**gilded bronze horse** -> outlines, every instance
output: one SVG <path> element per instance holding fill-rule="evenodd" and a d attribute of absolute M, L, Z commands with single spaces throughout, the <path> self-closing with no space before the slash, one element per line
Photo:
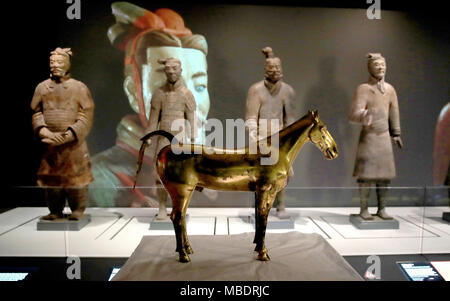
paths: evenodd
<path fill-rule="evenodd" d="M 221 149 L 199 145 L 174 143 L 174 136 L 164 131 L 154 131 L 141 138 L 143 142 L 140 153 L 142 159 L 148 139 L 157 135 L 162 135 L 173 143 L 161 149 L 155 161 L 157 172 L 165 188 L 171 197 L 172 201 L 172 210 L 170 217 L 174 226 L 176 237 L 176 248 L 181 262 L 190 262 L 189 254 L 193 253 L 187 236 L 185 216 L 193 191 L 207 188 L 216 190 L 239 191 L 255 191 L 255 202 L 256 220 L 254 241 L 258 255 L 257 259 L 263 261 L 270 260 L 265 244 L 265 236 L 268 215 L 277 193 L 287 185 L 288 172 L 300 150 L 307 141 L 311 141 L 315 145 L 323 152 L 327 159 L 335 159 L 338 154 L 336 143 L 319 117 L 317 111 L 310 112 L 299 120 L 264 140 L 257 142 L 256 153 L 249 145 L 244 149 L 231 150 Z M 279 152 L 278 161 L 272 165 L 262 165 L 260 159 L 271 156 L 267 150 Z M 143 163 L 141 158 L 138 164 L 137 176 Z M 261 152 L 263 143 L 267 151 Z M 272 143 L 272 139 L 277 139 L 278 143 Z"/>

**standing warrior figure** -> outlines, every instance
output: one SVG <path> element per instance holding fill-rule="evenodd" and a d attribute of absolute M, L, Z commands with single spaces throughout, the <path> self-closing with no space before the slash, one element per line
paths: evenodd
<path fill-rule="evenodd" d="M 378 53 L 367 53 L 368 63 L 368 69 L 370 76 L 368 82 L 360 85 L 357 89 L 350 109 L 349 122 L 363 124 L 359 140 L 353 176 L 357 177 L 360 194 L 360 216 L 367 221 L 374 218 L 368 211 L 368 203 L 371 185 L 375 183 L 378 202 L 378 208 L 377 215 L 383 219 L 393 219 L 385 212 L 387 188 L 390 182 L 396 175 L 391 136 L 395 145 L 402 149 L 403 144 L 400 135 L 401 135 L 398 102 L 396 92 L 393 86 L 384 81 L 386 70 L 386 60 Z"/>
<path fill-rule="evenodd" d="M 52 220 L 63 217 L 63 211 L 67 197 L 71 211 L 70 220 L 78 220 L 82 218 L 88 199 L 88 193 L 87 186 L 93 179 L 89 154 L 85 139 L 92 127 L 94 104 L 89 89 L 81 82 L 72 78 L 69 71 L 72 54 L 70 48 L 57 48 L 50 54 L 50 78 L 40 83 L 36 89 L 31 104 L 31 109 L 33 110 L 32 121 L 33 130 L 44 145 L 45 149 L 37 175 L 38 177 L 37 184 L 45 189 L 46 201 L 51 213 L 42 218 L 46 220 Z"/>
<path fill-rule="evenodd" d="M 280 130 L 295 122 L 295 102 L 295 92 L 291 86 L 282 81 L 282 76 L 281 60 L 277 57 L 275 57 L 271 47 L 265 47 L 262 51 L 266 57 L 265 66 L 265 79 L 254 84 L 249 88 L 246 104 L 246 123 L 249 133 L 250 143 L 262 139 L 271 135 L 271 129 L 275 129 Z M 277 195 L 277 215 L 280 217 L 287 217 L 283 200 L 284 190 L 281 190 Z M 293 177 L 293 173 L 292 167 L 289 172 L 289 177 Z M 277 124 L 270 123 L 276 122 Z"/>
<path fill-rule="evenodd" d="M 194 97 L 190 90 L 186 87 L 181 76 L 182 70 L 180 60 L 175 58 L 158 59 L 159 63 L 164 65 L 164 69 L 167 79 L 165 84 L 158 88 L 152 96 L 149 123 L 146 133 L 152 132 L 158 129 L 166 131 L 177 137 L 179 141 L 186 143 L 186 133 L 176 125 L 172 126 L 175 121 L 183 120 L 182 125 L 187 120 L 187 124 L 186 128 L 190 130 L 189 138 L 194 141 L 196 134 L 195 118 L 196 104 Z M 166 211 L 167 193 L 164 189 L 154 169 L 155 174 L 156 184 L 158 188 L 159 211 L 156 217 L 159 220 L 169 219 Z M 163 137 L 157 137 L 156 149 L 153 157 L 155 159 L 161 149 L 171 142 Z M 151 140 L 146 142 L 150 144 Z"/>

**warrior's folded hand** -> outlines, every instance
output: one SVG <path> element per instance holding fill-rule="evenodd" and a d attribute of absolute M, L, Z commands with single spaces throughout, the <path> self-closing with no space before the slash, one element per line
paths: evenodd
<path fill-rule="evenodd" d="M 63 139 L 62 135 L 58 133 L 54 133 L 49 130 L 48 128 L 44 127 L 39 131 L 39 137 L 43 138 L 41 140 L 42 142 L 47 144 L 54 145 Z"/>
<path fill-rule="evenodd" d="M 63 135 L 64 139 L 64 143 L 73 142 L 71 141 L 75 140 L 75 137 L 72 131 L 73 130 L 67 130 Z"/>
<path fill-rule="evenodd" d="M 52 139 L 55 142 L 52 144 L 58 145 L 63 143 L 65 139 L 66 138 L 62 135 L 64 134 L 56 133 L 55 133 Z"/>
<path fill-rule="evenodd" d="M 39 137 L 46 140 L 53 139 L 54 133 L 50 131 L 47 127 L 42 127 L 39 131 L 38 136 L 39 134 Z"/>
<path fill-rule="evenodd" d="M 258 140 L 257 134 L 257 130 L 256 129 L 254 130 L 249 131 L 249 138 L 250 142 L 254 142 Z"/>
<path fill-rule="evenodd" d="M 43 138 L 41 141 L 44 143 L 49 144 L 53 146 L 55 146 L 60 145 L 64 143 L 64 139 L 62 135 L 57 133 L 52 133 L 52 137 L 50 138 Z"/>
<path fill-rule="evenodd" d="M 250 142 L 258 141 L 257 132 L 258 134 L 257 123 L 255 119 L 248 119 L 246 122 L 247 125 L 246 125 L 249 132 L 249 138 Z"/>
<path fill-rule="evenodd" d="M 368 126 L 370 126 L 372 123 L 372 115 L 367 108 L 362 111 L 362 121 L 363 125 Z"/>
<path fill-rule="evenodd" d="M 393 137 L 394 144 L 398 146 L 400 148 L 404 147 L 403 146 L 403 143 L 400 137 L 401 136 L 397 136 Z"/>
<path fill-rule="evenodd" d="M 42 129 L 38 135 L 43 136 L 42 142 L 45 143 L 49 144 L 53 146 L 57 146 L 60 145 L 73 141 L 75 138 L 71 130 L 67 130 L 66 132 L 62 133 L 56 133 L 50 132 L 47 128 L 47 131 L 42 131 Z"/>
<path fill-rule="evenodd" d="M 73 141 L 74 139 L 75 141 L 75 137 L 73 134 L 71 130 L 67 130 L 67 131 L 61 134 L 55 134 L 52 145 L 56 146 L 68 143 Z"/>

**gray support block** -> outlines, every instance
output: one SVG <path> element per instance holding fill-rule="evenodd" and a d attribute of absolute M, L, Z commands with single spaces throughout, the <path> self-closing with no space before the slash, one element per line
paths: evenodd
<path fill-rule="evenodd" d="M 444 212 L 442 217 L 443 219 L 444 220 L 448 222 L 450 222 L 450 212 Z"/>
<path fill-rule="evenodd" d="M 375 218 L 372 220 L 365 220 L 362 218 L 357 214 L 351 214 L 349 218 L 350 223 L 354 225 L 357 228 L 363 230 L 371 230 L 394 229 L 399 229 L 399 223 L 398 221 L 394 219 L 390 220 L 384 220 L 379 217 L 376 215 L 371 215 Z"/>
<path fill-rule="evenodd" d="M 51 220 L 51 221 L 40 218 L 37 224 L 37 230 L 40 231 L 80 231 L 84 227 L 91 221 L 91 217 L 89 214 L 85 214 L 80 220 L 68 220 L 67 216 L 61 219 Z"/>
<path fill-rule="evenodd" d="M 174 230 L 173 224 L 170 218 L 163 220 L 157 220 L 155 215 L 150 224 L 150 230 Z M 186 214 L 186 224 L 188 223 L 189 219 L 189 214 Z"/>
<path fill-rule="evenodd" d="M 279 218 L 279 217 L 275 215 L 269 214 L 267 224 L 267 229 L 294 229 L 295 227 L 295 221 L 293 217 L 283 218 Z M 248 219 L 251 224 L 255 227 L 255 217 L 253 213 Z"/>

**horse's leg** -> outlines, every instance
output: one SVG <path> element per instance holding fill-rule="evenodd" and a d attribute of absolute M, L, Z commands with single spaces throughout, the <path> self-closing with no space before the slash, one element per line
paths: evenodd
<path fill-rule="evenodd" d="M 254 207 L 255 205 L 255 211 L 254 215 L 255 219 L 255 234 L 253 242 L 254 243 L 256 244 L 258 240 L 259 226 L 259 222 L 258 205 L 258 197 L 256 191 L 254 194 L 255 202 Z"/>
<path fill-rule="evenodd" d="M 269 261 L 270 259 L 265 246 L 265 236 L 267 225 L 267 221 L 268 215 L 273 204 L 277 192 L 269 190 L 270 191 L 261 191 L 257 192 L 258 206 L 258 233 L 255 233 L 256 245 L 255 249 L 258 253 L 258 260 L 265 261 Z"/>
<path fill-rule="evenodd" d="M 256 245 L 254 251 L 255 251 L 259 252 L 261 248 L 261 221 L 262 223 L 260 205 L 262 201 L 262 196 L 263 192 L 260 192 L 256 191 L 255 194 L 255 231 L 254 242 Z"/>
<path fill-rule="evenodd" d="M 186 253 L 189 254 L 193 254 L 194 252 L 189 242 L 189 240 L 187 234 L 186 219 L 184 219 L 184 229 L 182 232 L 183 237 L 182 239 L 183 243 L 183 247 Z M 187 206 L 186 207 L 183 214 L 184 218 L 186 216 L 186 212 Z M 188 203 L 190 199 L 192 195 L 189 198 Z"/>
<path fill-rule="evenodd" d="M 191 248 L 187 239 L 186 226 L 186 211 L 192 194 L 195 187 L 191 185 L 171 183 L 167 183 L 169 184 L 165 185 L 171 197 L 172 201 L 172 211 L 170 215 L 175 231 L 177 245 L 176 250 L 179 254 L 179 258 L 180 262 L 191 262 L 188 254 L 192 253 L 192 248 Z"/>

